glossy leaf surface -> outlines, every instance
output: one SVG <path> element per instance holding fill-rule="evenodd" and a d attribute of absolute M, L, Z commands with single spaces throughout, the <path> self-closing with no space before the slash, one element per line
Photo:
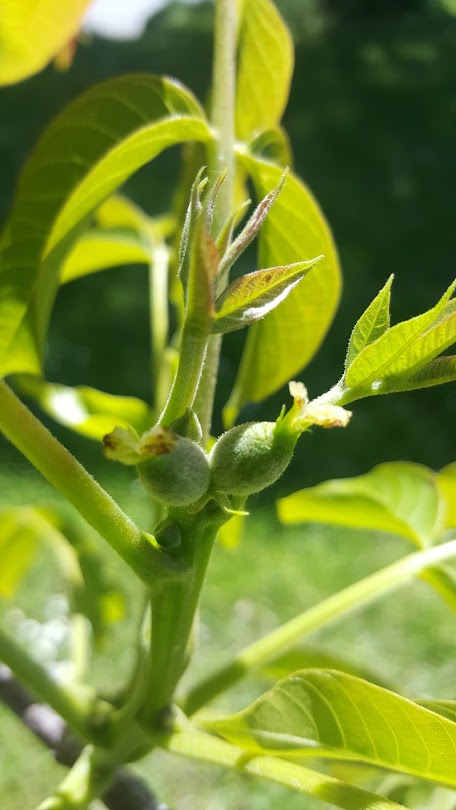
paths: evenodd
<path fill-rule="evenodd" d="M 214 332 L 230 332 L 243 328 L 264 317 L 278 306 L 307 274 L 324 257 L 317 257 L 316 259 L 283 267 L 275 267 L 245 275 L 233 282 L 222 294 L 216 303 L 216 315 L 213 327 Z"/>
<path fill-rule="evenodd" d="M 391 532 L 420 545 L 428 545 L 442 530 L 442 509 L 434 474 L 426 468 L 419 465 L 402 462 L 381 464 L 365 475 L 352 478 L 329 481 L 315 487 L 299 491 L 278 501 L 278 512 L 280 520 L 285 523 L 318 522 L 361 529 Z"/>
<path fill-rule="evenodd" d="M 259 265 L 263 267 L 279 266 L 305 260 L 322 254 L 324 258 L 315 270 L 306 277 L 277 308 L 262 321 L 252 326 L 249 331 L 236 383 L 225 412 L 226 422 L 232 423 L 241 407 L 249 401 L 257 402 L 271 394 L 296 375 L 307 364 L 317 351 L 332 320 L 339 300 L 341 281 L 339 262 L 328 225 L 310 191 L 293 175 L 289 173 L 282 190 L 267 218 L 259 237 Z M 277 185 L 282 174 L 282 168 L 250 156 L 243 156 L 242 161 L 252 176 L 258 196 L 262 198 Z"/>
<path fill-rule="evenodd" d="M 14 0 L 0 0 L 0 85 L 13 84 L 26 78 L 41 70 L 78 30 L 83 15 L 91 0 Z"/>
<path fill-rule="evenodd" d="M 56 290 L 61 262 L 79 230 L 97 206 L 135 171 L 171 145 L 188 140 L 208 140 L 209 132 L 202 110 L 191 94 L 175 82 L 147 75 L 132 75 L 105 82 L 91 89 L 69 106 L 45 132 L 22 174 L 12 212 L 6 227 L 0 247 L 0 374 L 24 371 L 39 374 L 41 354 L 49 316 Z"/>
<path fill-rule="evenodd" d="M 280 682 L 246 709 L 233 716 L 207 722 L 210 728 L 248 751 L 281 754 L 285 756 L 303 755 L 359 761 L 428 779 L 451 786 L 456 786 L 456 770 L 454 766 L 456 747 L 456 723 L 392 692 L 350 675 L 333 670 L 311 670 L 298 672 Z"/>
<path fill-rule="evenodd" d="M 390 304 L 390 295 L 393 276 L 390 276 L 387 282 L 365 311 L 356 324 L 353 330 L 348 347 L 346 362 L 347 369 L 359 353 L 368 345 L 377 339 L 389 328 L 390 322 L 390 316 L 389 312 Z"/>
<path fill-rule="evenodd" d="M 236 129 L 239 139 L 247 139 L 256 132 L 276 126 L 280 121 L 287 102 L 292 75 L 294 61 L 292 40 L 288 30 L 271 0 L 243 0 L 240 24 L 236 108 Z"/>
<path fill-rule="evenodd" d="M 35 399 L 43 410 L 57 422 L 86 437 L 99 441 L 118 426 L 125 428 L 132 426 L 139 432 L 146 430 L 153 423 L 153 415 L 148 405 L 138 398 L 112 395 L 87 386 L 72 387 L 51 383 L 39 378 L 20 376 L 17 381 L 22 391 Z"/>

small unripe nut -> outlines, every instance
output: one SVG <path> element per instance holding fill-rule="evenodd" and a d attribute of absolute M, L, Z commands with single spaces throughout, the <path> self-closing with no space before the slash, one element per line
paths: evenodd
<path fill-rule="evenodd" d="M 186 506 L 200 499 L 206 492 L 209 486 L 210 476 L 208 460 L 202 448 L 190 440 L 163 429 L 167 439 L 163 443 L 161 452 L 155 436 L 154 445 L 154 452 L 137 466 L 139 477 L 148 492 L 157 500 L 168 506 Z"/>
<path fill-rule="evenodd" d="M 291 461 L 296 437 L 277 430 L 276 422 L 262 422 L 258 423 L 248 423 L 234 427 L 222 435 L 215 445 L 210 455 L 211 477 L 211 487 L 226 494 L 246 496 L 263 490 L 278 479 Z"/>

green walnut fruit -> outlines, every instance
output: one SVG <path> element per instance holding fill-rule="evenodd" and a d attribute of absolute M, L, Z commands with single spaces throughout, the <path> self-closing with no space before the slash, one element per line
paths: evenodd
<path fill-rule="evenodd" d="M 200 499 L 208 489 L 210 481 L 210 471 L 207 457 L 202 448 L 189 439 L 183 438 L 164 428 L 155 429 L 150 446 L 143 440 L 142 447 L 145 457 L 137 467 L 139 477 L 148 492 L 157 500 L 168 506 L 186 506 Z"/>
<path fill-rule="evenodd" d="M 276 481 L 290 463 L 297 436 L 278 429 L 275 422 L 262 422 L 258 423 L 248 423 L 234 427 L 221 436 L 215 445 L 210 455 L 211 477 L 211 487 L 226 494 L 245 496 L 261 491 Z"/>

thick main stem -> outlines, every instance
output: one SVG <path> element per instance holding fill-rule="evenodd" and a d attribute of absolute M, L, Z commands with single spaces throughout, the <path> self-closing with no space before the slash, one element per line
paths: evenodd
<path fill-rule="evenodd" d="M 262 666 L 306 635 L 331 621 L 358 609 L 402 584 L 406 583 L 420 573 L 444 560 L 456 557 L 456 540 L 443 545 L 427 549 L 407 556 L 337 593 L 289 621 L 243 650 L 233 659 L 191 690 L 183 702 L 183 710 L 190 715 L 242 679 L 254 670 Z"/>
<path fill-rule="evenodd" d="M 149 724 L 154 725 L 155 718 L 171 701 L 177 685 L 188 663 L 191 653 L 192 633 L 201 591 L 217 530 L 212 526 L 191 525 L 188 527 L 182 526 L 183 557 L 191 573 L 185 580 L 164 584 L 163 588 L 152 593 L 151 610 L 151 663 L 148 691 L 144 715 Z"/>
<path fill-rule="evenodd" d="M 150 586 L 155 584 L 161 575 L 177 575 L 181 569 L 173 560 L 155 548 L 141 529 L 123 512 L 119 506 L 72 455 L 27 408 L 4 382 L 0 382 L 0 430 L 65 498 L 72 504 L 91 526 L 103 536 L 111 546 L 138 575 Z"/>
<path fill-rule="evenodd" d="M 214 227 L 218 231 L 231 214 L 234 200 L 235 166 L 234 148 L 235 130 L 236 55 L 237 17 L 237 0 L 216 0 L 215 6 L 213 70 L 211 115 L 216 137 L 209 159 L 209 171 L 212 179 L 218 178 L 221 171 L 228 170 L 218 196 L 214 219 Z M 203 433 L 203 441 L 207 442 L 210 432 L 221 345 L 221 335 L 212 335 L 208 344 L 205 363 L 195 401 L 195 410 L 199 417 Z"/>

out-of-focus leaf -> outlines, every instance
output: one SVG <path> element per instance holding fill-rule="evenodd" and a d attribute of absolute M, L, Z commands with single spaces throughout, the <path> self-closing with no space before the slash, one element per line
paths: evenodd
<path fill-rule="evenodd" d="M 423 365 L 449 345 L 444 326 L 445 338 L 441 337 L 442 349 L 437 349 L 433 339 L 423 337 L 428 330 L 434 335 L 440 335 L 440 326 L 435 327 L 436 332 L 431 328 L 444 312 L 454 290 L 456 282 L 454 282 L 434 307 L 421 315 L 398 324 L 387 330 L 376 340 L 365 347 L 355 358 L 347 370 L 344 379 L 347 389 L 358 389 L 361 397 L 394 389 L 394 378 L 398 378 L 399 384 L 402 377 L 407 377 L 408 369 L 412 375 L 419 368 L 418 356 L 422 358 Z M 439 337 L 436 344 L 440 345 Z"/>
<path fill-rule="evenodd" d="M 14 84 L 42 70 L 54 56 L 72 37 L 78 30 L 83 14 L 92 0 L 32 0 L 0 0 L 0 85 Z"/>
<path fill-rule="evenodd" d="M 153 423 L 153 415 L 149 406 L 141 399 L 113 395 L 85 386 L 72 387 L 51 383 L 41 379 L 20 374 L 15 380 L 22 391 L 35 399 L 43 410 L 59 423 L 84 436 L 99 441 L 108 433 L 112 432 L 116 426 L 127 428 L 132 425 L 139 433 L 145 430 Z"/>
<path fill-rule="evenodd" d="M 57 556 L 60 568 L 71 588 L 79 587 L 81 583 L 80 569 L 73 549 L 61 532 L 58 520 L 52 510 L 36 507 L 20 506 L 0 510 L 0 548 L 1 556 L 0 579 L 0 595 L 12 596 L 23 578 L 33 563 L 40 544 L 46 543 Z"/>
<path fill-rule="evenodd" d="M 417 703 L 422 706 L 434 712 L 455 722 L 456 722 L 456 700 L 421 699 Z"/>
<path fill-rule="evenodd" d="M 245 140 L 258 131 L 274 127 L 279 123 L 287 103 L 294 62 L 293 46 L 290 34 L 280 15 L 271 0 L 244 0 L 240 21 L 238 66 L 236 104 L 236 131 L 239 138 Z"/>
<path fill-rule="evenodd" d="M 359 353 L 368 345 L 377 339 L 389 328 L 390 322 L 390 294 L 393 277 L 392 274 L 384 286 L 365 311 L 354 327 L 350 340 L 347 353 L 346 364 L 347 369 Z"/>
<path fill-rule="evenodd" d="M 237 549 L 240 545 L 245 525 L 246 515 L 238 514 L 230 518 L 219 530 L 217 536 L 217 541 L 225 548 L 231 550 Z"/>
<path fill-rule="evenodd" d="M 300 262 L 284 267 L 275 267 L 245 275 L 234 281 L 222 294 L 216 302 L 216 314 L 212 331 L 225 333 L 243 328 L 264 317 L 278 306 L 317 263 L 324 258 L 321 256 L 309 261 Z"/>
<path fill-rule="evenodd" d="M 420 577 L 434 588 L 452 610 L 456 612 L 456 572 L 448 565 L 441 564 L 438 566 L 427 569 L 420 574 Z"/>
<path fill-rule="evenodd" d="M 264 267 L 285 265 L 323 254 L 324 258 L 318 268 L 318 272 L 310 273 L 273 312 L 249 330 L 238 376 L 224 414 L 227 425 L 233 423 L 241 407 L 249 401 L 257 402 L 271 394 L 299 373 L 315 354 L 333 318 L 339 299 L 341 280 L 338 258 L 329 228 L 318 206 L 310 192 L 295 176 L 289 174 L 279 196 L 266 219 L 259 237 L 259 265 Z M 240 158 L 252 177 L 260 199 L 278 184 L 282 171 L 280 167 L 245 154 Z"/>
<path fill-rule="evenodd" d="M 402 462 L 380 464 L 367 474 L 353 478 L 329 481 L 311 488 L 302 490 L 278 501 L 278 516 L 283 523 L 317 522 L 368 530 L 391 532 L 422 546 L 428 545 L 443 531 L 441 502 L 434 475 L 431 471 L 420 465 Z"/>
<path fill-rule="evenodd" d="M 70 246 L 94 210 L 135 171 L 168 147 L 186 140 L 208 141 L 210 132 L 202 110 L 192 95 L 178 84 L 169 80 L 146 75 L 131 75 L 105 82 L 91 89 L 70 105 L 46 130 L 25 168 L 19 184 L 14 205 L 0 245 L 0 374 L 23 372 L 39 374 L 41 355 L 49 317 L 56 291 L 61 264 Z"/>
<path fill-rule="evenodd" d="M 205 722 L 206 726 L 250 752 L 273 753 L 287 757 L 295 755 L 360 761 L 456 787 L 456 771 L 454 764 L 456 745 L 456 723 L 392 692 L 350 675 L 332 670 L 302 670 L 281 681 L 246 709 L 230 717 Z"/>
<path fill-rule="evenodd" d="M 298 648 L 292 649 L 282 654 L 268 663 L 259 673 L 275 681 L 288 676 L 299 670 L 312 668 L 337 670 L 363 679 L 388 689 L 393 689 L 392 684 L 388 683 L 368 667 L 354 662 L 339 655 L 317 646 L 305 645 Z"/>
<path fill-rule="evenodd" d="M 139 236 L 132 232 L 113 231 L 106 229 L 92 229 L 81 237 L 75 244 L 64 261 L 61 272 L 60 281 L 64 284 L 86 275 L 113 267 L 131 264 L 149 264 L 151 260 L 151 250 Z"/>
<path fill-rule="evenodd" d="M 445 503 L 445 528 L 450 529 L 456 529 L 456 461 L 443 468 L 437 475 L 437 484 L 442 497 Z"/>
<path fill-rule="evenodd" d="M 280 127 L 277 127 L 265 130 L 255 137 L 249 144 L 249 151 L 258 158 L 278 164 L 284 167 L 292 168 L 293 164 L 293 157 L 289 140 L 285 131 Z"/>

